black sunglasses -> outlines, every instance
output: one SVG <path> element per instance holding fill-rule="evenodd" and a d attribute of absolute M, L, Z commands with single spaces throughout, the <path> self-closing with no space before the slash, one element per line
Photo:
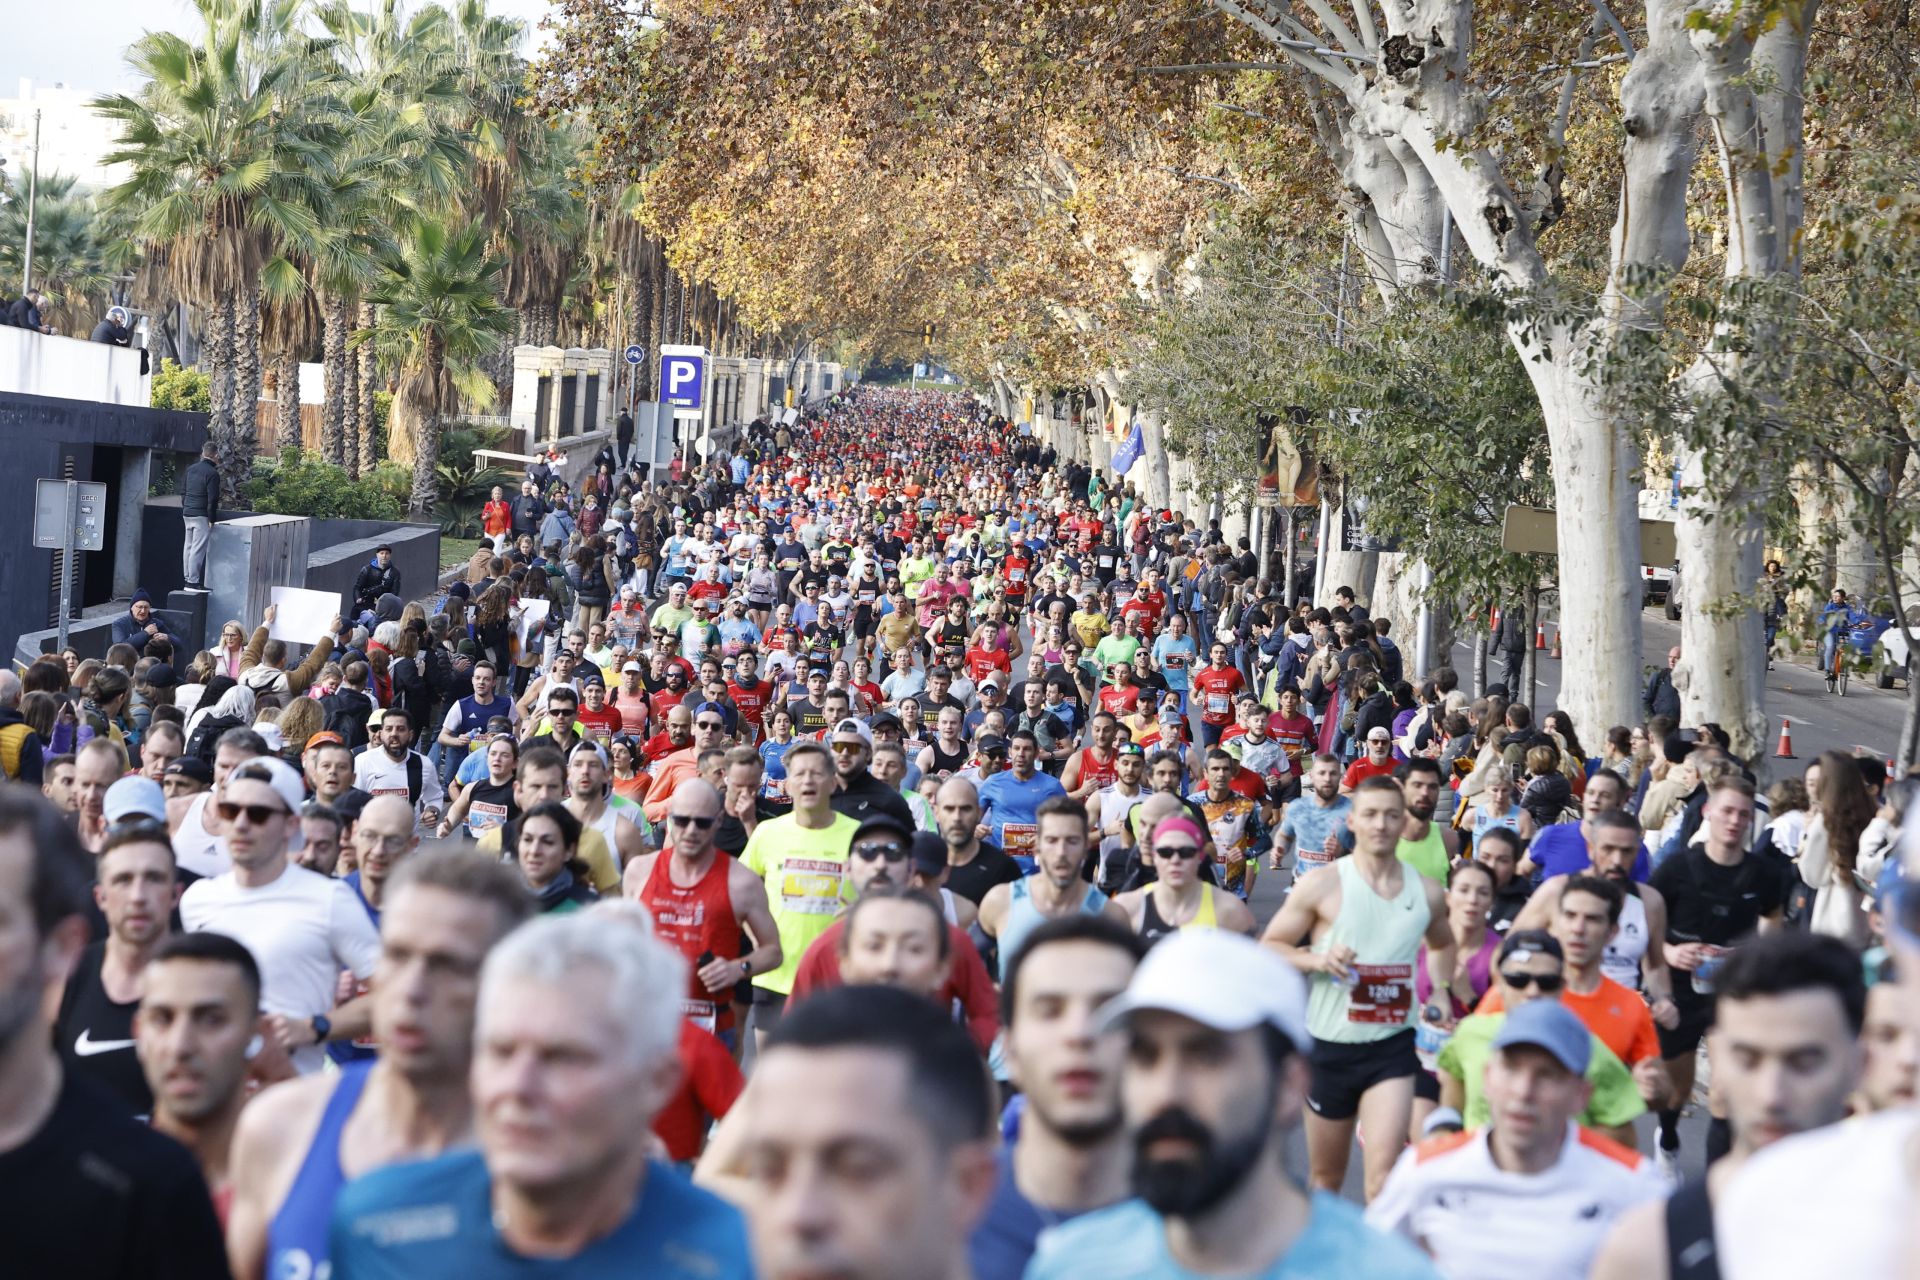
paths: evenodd
<path fill-rule="evenodd" d="M 1172 846 L 1162 845 L 1156 845 L 1154 849 L 1155 856 L 1178 860 L 1198 857 L 1201 851 L 1199 846 L 1194 845 L 1177 844 Z"/>
<path fill-rule="evenodd" d="M 286 808 L 263 805 L 243 804 L 222 801 L 214 804 L 214 810 L 223 822 L 232 822 L 244 813 L 251 825 L 258 826 L 263 825 L 272 818 L 291 816 Z"/>
<path fill-rule="evenodd" d="M 1559 992 L 1564 984 L 1564 976 L 1557 974 L 1536 974 L 1501 971 L 1500 976 L 1503 983 L 1516 989 L 1524 989 L 1531 985 L 1543 994 L 1550 995 Z"/>
<path fill-rule="evenodd" d="M 668 820 L 674 827 L 683 828 L 690 826 L 703 831 L 710 829 L 715 825 L 718 818 L 676 814 L 669 816 Z"/>
<path fill-rule="evenodd" d="M 703 720 L 696 722 L 696 727 L 709 730 L 723 730 L 725 726 L 723 722 L 715 720 Z"/>
<path fill-rule="evenodd" d="M 851 848 L 850 852 L 864 861 L 872 862 L 881 858 L 889 862 L 905 862 L 909 855 L 908 850 L 893 842 L 865 842 Z"/>

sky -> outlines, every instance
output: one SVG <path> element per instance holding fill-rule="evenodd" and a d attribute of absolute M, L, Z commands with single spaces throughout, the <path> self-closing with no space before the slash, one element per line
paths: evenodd
<path fill-rule="evenodd" d="M 186 34 L 198 23 L 191 2 L 182 0 L 5 0 L 4 39 L 0 39 L 0 96 L 12 97 L 22 76 L 47 84 L 62 82 L 72 88 L 94 92 L 132 89 L 134 82 L 122 56 L 126 47 L 149 29 L 172 29 Z M 491 0 L 492 11 L 524 19 L 533 27 L 549 10 L 549 0 Z"/>

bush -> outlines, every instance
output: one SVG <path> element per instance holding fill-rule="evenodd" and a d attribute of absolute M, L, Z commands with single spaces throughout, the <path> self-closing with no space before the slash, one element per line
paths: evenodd
<path fill-rule="evenodd" d="M 350 480 L 342 468 L 294 449 L 273 461 L 259 463 L 246 491 L 255 512 L 330 518 L 397 520 L 404 516 L 406 502 L 387 487 L 390 479 L 378 468 L 373 476 Z"/>
<path fill-rule="evenodd" d="M 174 361 L 169 359 L 162 361 L 159 369 L 151 378 L 151 408 L 210 413 L 210 377 L 199 369 L 184 368 Z"/>

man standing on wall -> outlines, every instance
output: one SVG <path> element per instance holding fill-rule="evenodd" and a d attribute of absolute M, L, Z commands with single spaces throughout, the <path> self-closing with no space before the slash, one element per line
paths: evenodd
<path fill-rule="evenodd" d="M 183 574 L 185 585 L 190 588 L 203 588 L 211 524 L 217 510 L 220 482 L 216 464 L 217 446 L 210 440 L 202 446 L 199 457 L 184 473 L 181 502 L 184 525 Z"/>

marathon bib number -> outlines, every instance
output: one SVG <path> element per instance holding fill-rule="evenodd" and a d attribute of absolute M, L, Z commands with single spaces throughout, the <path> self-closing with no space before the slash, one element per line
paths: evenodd
<path fill-rule="evenodd" d="M 709 1033 L 714 1033 L 717 1025 L 717 1012 L 715 1002 L 688 998 L 683 1001 L 683 1015 L 696 1026 Z"/>
<path fill-rule="evenodd" d="M 1016 585 L 1022 583 L 1026 580 L 1027 572 L 1024 567 L 1013 567 L 1008 570 L 1008 576 L 1009 582 Z"/>
<path fill-rule="evenodd" d="M 467 823 L 470 834 L 477 837 L 494 828 L 504 826 L 508 818 L 508 809 L 507 805 L 482 802 L 474 802 L 469 809 Z"/>
<path fill-rule="evenodd" d="M 411 796 L 406 786 L 395 788 L 373 788 L 370 793 L 374 796 L 397 795 L 403 797 Z"/>
<path fill-rule="evenodd" d="M 784 909 L 797 914 L 833 916 L 838 914 L 844 906 L 841 896 L 844 873 L 843 865 L 838 861 L 800 858 L 792 858 L 782 864 L 780 883 L 781 902 Z"/>
<path fill-rule="evenodd" d="M 1165 655 L 1163 663 L 1164 667 L 1170 670 L 1184 670 L 1187 665 L 1186 654 L 1179 652 L 1170 652 Z"/>
<path fill-rule="evenodd" d="M 1011 855 L 1022 855 L 1031 856 L 1037 845 L 1037 824 L 1025 823 L 1007 823 L 1002 826 L 1002 846 L 1004 851 Z"/>
<path fill-rule="evenodd" d="M 1219 715 L 1229 714 L 1231 706 L 1230 698 L 1226 694 L 1208 693 L 1206 700 L 1206 709 L 1208 714 Z"/>
<path fill-rule="evenodd" d="M 1348 1019 L 1350 1023 L 1376 1025 L 1406 1025 L 1410 1015 L 1413 993 L 1413 969 L 1411 964 L 1393 965 L 1356 965 L 1351 966 L 1355 981 L 1349 999 Z"/>

